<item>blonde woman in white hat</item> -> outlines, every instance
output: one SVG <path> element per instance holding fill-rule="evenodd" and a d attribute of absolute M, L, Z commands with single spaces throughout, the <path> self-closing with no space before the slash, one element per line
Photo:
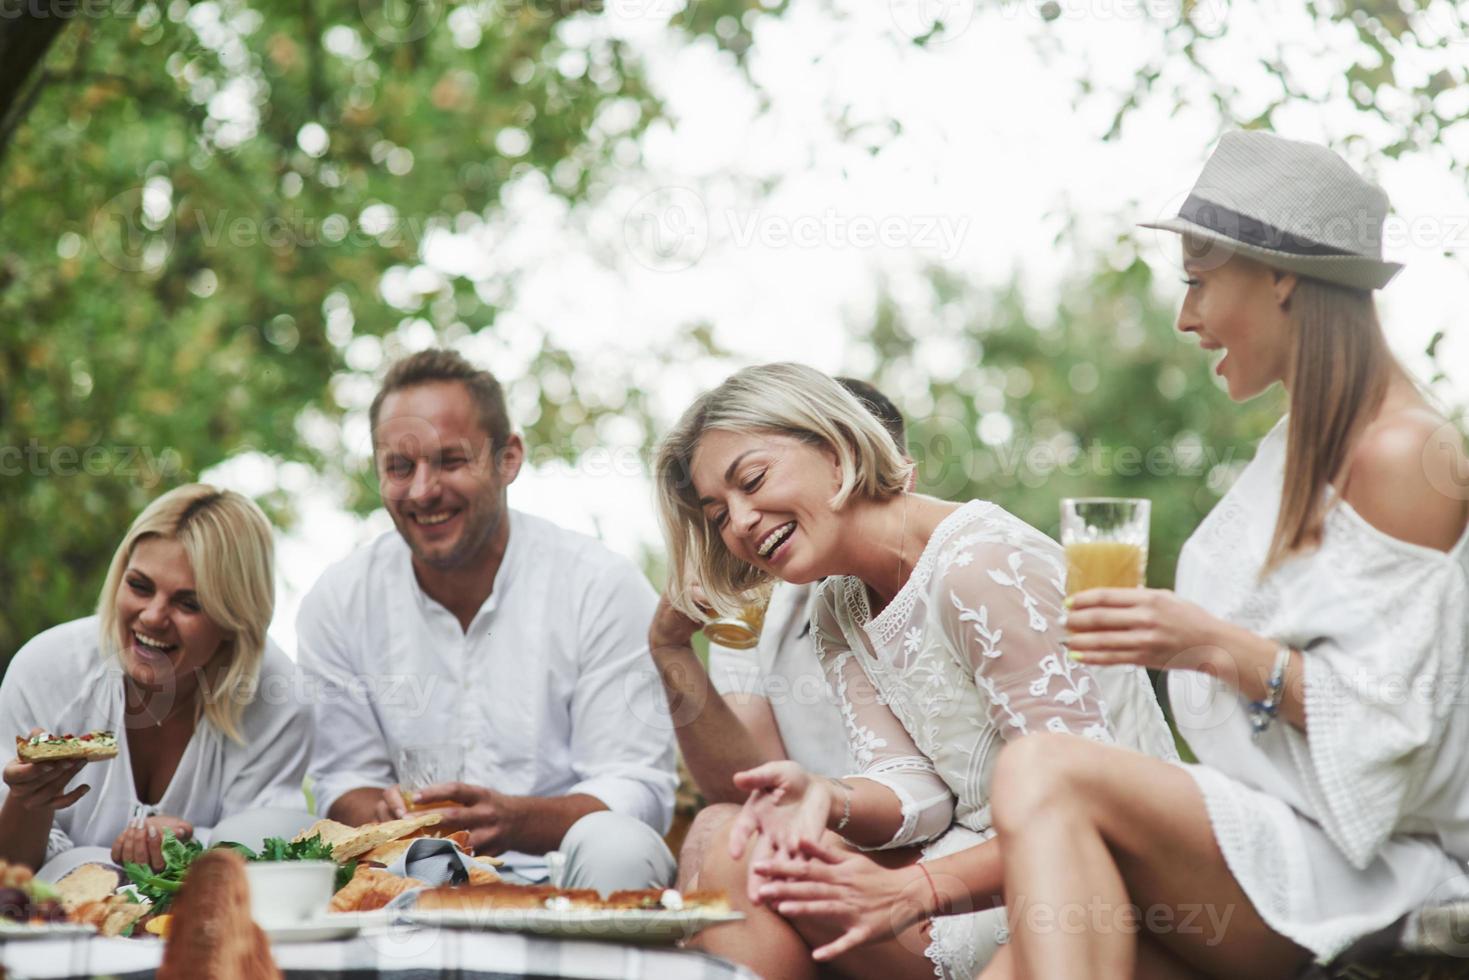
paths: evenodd
<path fill-rule="evenodd" d="M 54 627 L 33 638 L 13 658 L 0 685 L 0 732 L 6 737 L 42 730 L 60 734 L 107 730 L 117 734 L 117 757 L 90 763 L 10 761 L 4 768 L 0 797 L 0 859 L 27 864 L 53 880 L 85 861 L 135 862 L 162 869 L 161 836 L 168 830 L 181 839 L 236 840 L 254 846 L 269 833 L 287 833 L 309 822 L 302 787 L 311 745 L 310 709 L 294 682 L 294 666 L 266 636 L 274 604 L 271 528 L 260 508 L 237 492 L 194 483 L 164 493 L 137 517 L 116 551 L 99 599 L 97 615 Z"/>
<path fill-rule="evenodd" d="M 1292 977 L 1314 960 L 1323 963 L 1427 900 L 1465 894 L 1462 864 L 1469 855 L 1469 715 L 1458 700 L 1469 661 L 1469 472 L 1460 439 L 1387 350 L 1371 295 L 1399 268 L 1380 257 L 1387 198 L 1327 149 L 1257 132 L 1225 135 L 1178 217 L 1151 226 L 1181 233 L 1188 287 L 1177 328 L 1220 356 L 1214 367 L 1239 402 L 1281 383 L 1291 408 L 1182 551 L 1175 590 L 1101 589 L 1074 596 L 1067 622 L 1071 655 L 1090 665 L 1134 664 L 1167 671 L 1176 722 L 1202 764 L 1181 767 L 1077 739 L 1048 737 L 1011 745 L 1001 757 L 994 794 L 1007 900 L 1047 913 L 1015 920 L 1012 942 L 984 977 Z M 1130 909 L 1134 927 L 1118 927 L 1118 910 Z M 1069 917 L 1087 929 L 1048 927 Z"/>
<path fill-rule="evenodd" d="M 991 776 L 1001 746 L 1038 731 L 1068 731 L 1078 737 L 1173 757 L 1172 739 L 1144 672 L 1130 667 L 1093 670 L 1068 662 L 1060 645 L 1064 560 L 1057 543 L 988 501 L 949 502 L 907 491 L 912 467 L 885 428 L 853 394 L 819 371 L 793 363 L 743 369 L 692 404 L 660 446 L 654 470 L 671 568 L 691 569 L 717 609 L 738 610 L 744 591 L 771 582 L 814 583 L 811 641 L 839 705 L 856 769 L 842 780 L 819 777 L 788 761 L 769 763 L 734 777 L 749 799 L 723 843 L 709 846 L 699 886 L 727 889 L 747 919 L 700 934 L 698 946 L 748 965 L 765 978 L 812 977 L 818 970 L 852 979 L 914 975 L 971 978 L 1005 940 L 1005 911 L 994 907 L 1001 883 L 991 821 Z M 684 574 L 673 574 L 669 599 L 690 616 L 699 616 Z M 856 848 L 887 852 L 875 861 Z"/>

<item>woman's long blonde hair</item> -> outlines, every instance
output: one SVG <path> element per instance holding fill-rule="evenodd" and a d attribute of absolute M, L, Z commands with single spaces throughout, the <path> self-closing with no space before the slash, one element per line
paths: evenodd
<path fill-rule="evenodd" d="M 1355 444 L 1382 404 L 1395 361 L 1384 339 L 1371 292 L 1340 286 L 1304 276 L 1299 278 L 1284 308 L 1295 329 L 1295 347 L 1289 372 L 1290 412 L 1281 507 L 1263 572 L 1268 572 L 1293 555 L 1313 549 L 1320 543 L 1325 517 L 1330 504 L 1326 490 L 1343 475 Z"/>
<path fill-rule="evenodd" d="M 238 725 L 245 707 L 255 696 L 274 604 L 273 541 L 269 521 L 256 505 L 241 494 L 203 484 L 189 484 L 167 492 L 148 506 L 134 521 L 114 555 L 97 604 L 102 655 L 118 657 L 120 638 L 116 596 L 132 553 L 140 541 L 153 536 L 177 541 L 190 559 L 201 609 L 226 635 L 224 642 L 205 668 L 198 692 L 203 716 L 222 733 L 238 743 L 243 741 Z"/>
<path fill-rule="evenodd" d="M 768 575 L 729 553 L 716 529 L 707 519 L 692 480 L 692 459 L 701 437 L 708 431 L 765 432 L 795 438 L 834 455 L 841 474 L 840 486 L 828 503 L 837 511 L 855 496 L 879 500 L 904 492 L 913 465 L 901 452 L 893 436 L 860 400 L 834 379 L 810 367 L 792 363 L 774 363 L 743 369 L 697 399 L 660 443 L 656 453 L 654 473 L 659 514 L 668 551 L 670 600 L 688 615 L 698 612 L 689 594 L 688 571 L 692 569 L 717 612 L 730 613 L 740 608 L 742 595 L 771 581 Z"/>

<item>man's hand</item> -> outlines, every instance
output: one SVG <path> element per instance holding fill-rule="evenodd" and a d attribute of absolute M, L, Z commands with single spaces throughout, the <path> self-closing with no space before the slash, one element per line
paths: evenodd
<path fill-rule="evenodd" d="M 381 799 L 376 802 L 373 815 L 376 822 L 384 822 L 404 818 L 408 812 L 407 803 L 400 786 L 394 785 L 383 789 Z"/>
<path fill-rule="evenodd" d="M 457 803 L 456 807 L 438 810 L 442 817 L 441 827 L 446 830 L 467 829 L 470 833 L 471 851 L 495 855 L 511 850 L 521 850 L 519 843 L 523 836 L 523 822 L 526 815 L 525 798 L 503 794 L 487 788 L 458 782 L 433 785 L 414 793 L 415 805 L 447 801 Z"/>

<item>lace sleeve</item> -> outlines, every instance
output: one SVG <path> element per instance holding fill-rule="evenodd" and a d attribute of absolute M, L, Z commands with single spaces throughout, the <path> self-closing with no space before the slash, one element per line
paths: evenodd
<path fill-rule="evenodd" d="M 989 704 L 989 718 L 1005 741 L 1039 731 L 1071 733 L 1106 742 L 1114 741 L 1095 676 L 1088 668 L 1069 659 L 1062 644 L 1061 614 L 1064 591 L 1060 560 L 1028 546 L 993 540 L 960 541 L 944 569 L 935 595 L 944 632 L 973 671 L 976 683 Z"/>
<path fill-rule="evenodd" d="M 844 636 L 835 612 L 836 579 L 829 579 L 819 587 L 813 607 L 811 633 L 817 654 L 833 696 L 841 712 L 851 755 L 859 768 L 852 776 L 871 780 L 891 789 L 901 804 L 902 821 L 891 839 L 873 850 L 905 846 L 931 839 L 948 828 L 953 819 L 954 797 L 938 774 L 932 761 L 919 750 L 905 728 L 882 699 Z"/>

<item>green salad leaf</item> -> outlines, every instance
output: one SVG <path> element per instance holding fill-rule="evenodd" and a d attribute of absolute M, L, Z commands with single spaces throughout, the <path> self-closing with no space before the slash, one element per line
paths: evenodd
<path fill-rule="evenodd" d="M 147 866 L 133 862 L 125 862 L 124 870 L 139 893 L 153 903 L 156 912 L 165 911 L 179 891 L 188 868 L 206 849 L 196 841 L 180 842 L 171 831 L 165 830 L 161 848 L 165 861 L 165 868 L 157 873 Z M 237 842 L 222 842 L 214 846 L 232 848 L 247 861 L 334 860 L 331 845 L 316 835 L 301 841 L 290 841 L 277 837 L 264 839 L 259 853 Z M 337 866 L 333 891 L 343 887 L 355 873 L 357 860 Z"/>

